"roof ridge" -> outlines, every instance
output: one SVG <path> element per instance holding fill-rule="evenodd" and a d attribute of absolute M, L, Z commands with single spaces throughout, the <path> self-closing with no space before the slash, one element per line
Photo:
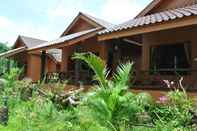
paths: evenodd
<path fill-rule="evenodd" d="M 89 19 L 93 20 L 93 21 L 106 28 L 109 28 L 109 26 L 114 26 L 114 24 L 111 23 L 112 23 L 105 20 L 97 17 L 95 17 L 91 15 L 83 12 L 79 12 L 81 14 L 89 18 Z M 103 22 L 101 23 L 101 22 Z M 105 25 L 105 24 L 107 24 Z M 103 23 L 103 24 L 102 24 Z M 107 25 L 107 26 L 106 25 Z"/>

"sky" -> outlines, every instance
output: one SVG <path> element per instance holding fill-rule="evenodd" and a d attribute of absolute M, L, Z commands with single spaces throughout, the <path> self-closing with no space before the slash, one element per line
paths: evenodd
<path fill-rule="evenodd" d="M 8 43 L 9 46 L 13 45 L 19 35 L 28 36 L 45 40 L 52 40 L 58 38 L 70 23 L 77 15 L 80 11 L 93 16 L 99 18 L 103 19 L 114 24 L 119 24 L 126 21 L 131 19 L 137 15 L 147 4 L 151 2 L 151 0 L 1 0 L 0 5 L 0 42 Z"/>

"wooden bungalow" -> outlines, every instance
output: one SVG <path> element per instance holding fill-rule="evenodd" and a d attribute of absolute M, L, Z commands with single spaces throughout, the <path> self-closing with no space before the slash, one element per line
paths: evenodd
<path fill-rule="evenodd" d="M 51 76 L 54 72 L 58 72 L 60 79 L 66 79 L 78 84 L 81 81 L 87 84 L 91 84 L 92 71 L 83 63 L 79 61 L 72 61 L 71 56 L 76 52 L 91 52 L 101 57 L 106 63 L 109 69 L 114 70 L 118 63 L 130 60 L 135 61 L 135 77 L 134 82 L 137 90 L 141 89 L 153 92 L 155 96 L 161 95 L 161 90 L 167 89 L 163 82 L 164 79 L 178 81 L 180 77 L 184 77 L 183 85 L 189 90 L 197 89 L 197 41 L 196 37 L 197 31 L 197 0 L 154 0 L 133 19 L 119 25 L 114 25 L 105 21 L 80 12 L 58 39 L 49 42 L 37 40 L 30 39 L 32 46 L 28 45 L 29 41 L 25 42 L 24 38 L 20 36 L 16 42 L 13 50 L 0 55 L 17 59 L 25 65 L 26 75 L 35 81 L 46 76 Z"/>
<path fill-rule="evenodd" d="M 151 85 L 151 88 L 159 86 L 161 89 L 163 82 L 161 82 L 165 79 L 177 81 L 180 77 L 184 77 L 184 83 L 186 88 L 191 89 L 196 88 L 197 84 L 197 40 L 196 36 L 197 32 L 197 0 L 154 0 L 140 13 L 133 19 L 129 21 L 109 29 L 104 30 L 99 32 L 98 41 L 104 41 L 124 39 L 128 39 L 141 43 L 142 47 L 142 54 L 141 65 L 140 69 L 142 72 L 137 74 L 137 79 L 136 83 L 140 83 L 142 85 Z M 139 38 L 139 40 L 133 39 L 137 37 Z"/>
<path fill-rule="evenodd" d="M 92 71 L 83 63 L 79 61 L 74 61 L 71 59 L 72 55 L 76 52 L 91 52 L 99 56 L 105 61 L 109 68 L 113 70 L 119 62 L 127 61 L 128 60 L 132 60 L 136 61 L 136 65 L 139 66 L 141 54 L 141 44 L 132 40 L 128 39 L 124 39 L 104 41 L 98 41 L 97 38 L 98 32 L 105 29 L 111 29 L 114 25 L 108 22 L 80 12 L 58 39 L 48 42 L 46 42 L 41 45 L 28 49 L 29 53 L 43 52 L 43 55 L 47 50 L 54 49 L 62 49 L 62 56 L 61 69 L 60 76 L 62 80 L 64 78 L 69 80 L 73 83 L 79 83 L 80 81 L 86 84 L 91 84 L 92 76 Z M 43 73 L 47 74 L 44 68 Z M 133 39 L 139 39 L 137 36 Z M 124 50 L 130 50 L 129 51 Z"/>
<path fill-rule="evenodd" d="M 40 80 L 41 68 L 41 66 L 40 53 L 33 53 L 29 54 L 28 51 L 28 49 L 32 48 L 46 42 L 46 41 L 28 37 L 24 36 L 19 36 L 16 41 L 12 49 L 12 50 L 9 51 L 1 54 L 0 55 L 1 58 L 7 58 L 12 59 L 16 61 L 18 66 L 24 69 L 23 76 L 24 77 L 32 79 L 33 82 Z M 47 52 L 46 59 L 46 67 L 45 65 L 46 72 L 56 72 L 60 70 L 61 56 L 61 51 L 59 50 L 51 50 Z"/>

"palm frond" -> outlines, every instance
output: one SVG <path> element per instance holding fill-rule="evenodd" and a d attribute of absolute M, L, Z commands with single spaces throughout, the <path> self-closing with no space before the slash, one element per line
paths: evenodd
<path fill-rule="evenodd" d="M 105 67 L 105 63 L 102 59 L 91 53 L 75 53 L 72 58 L 72 59 L 76 59 L 81 60 L 88 64 L 89 67 L 94 71 L 95 75 L 94 79 L 95 77 L 95 81 L 96 80 L 98 81 L 101 87 L 105 87 L 106 89 L 107 85 L 107 79 L 106 81 L 107 76 L 108 72 L 107 74 L 107 69 Z"/>
<path fill-rule="evenodd" d="M 133 65 L 133 63 L 131 62 L 129 62 L 125 64 L 121 64 L 121 65 L 117 67 L 117 71 L 116 72 L 113 76 L 114 83 L 116 83 L 118 85 L 123 85 L 121 86 L 127 85 L 129 80 L 131 77 L 131 73 Z"/>

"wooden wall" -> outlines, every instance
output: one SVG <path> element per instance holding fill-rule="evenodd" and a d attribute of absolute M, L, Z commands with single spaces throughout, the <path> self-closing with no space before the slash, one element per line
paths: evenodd
<path fill-rule="evenodd" d="M 34 81 L 32 82 L 35 82 L 39 80 L 40 80 L 41 63 L 41 60 L 40 55 L 34 54 L 28 54 L 27 65 L 27 73 L 26 77 L 30 78 Z M 56 72 L 57 68 L 57 65 L 51 58 L 47 57 L 46 61 L 46 65 L 45 70 L 46 68 L 46 73 L 49 72 Z"/>
<path fill-rule="evenodd" d="M 105 62 L 107 59 L 107 55 L 108 57 L 107 53 L 108 53 L 107 49 L 107 45 L 103 43 L 97 41 L 96 38 L 96 37 L 89 39 L 80 43 L 77 43 L 77 44 L 73 46 L 65 47 L 61 50 L 63 50 L 62 57 L 61 71 L 63 72 L 67 72 L 69 67 L 69 66 L 73 66 L 68 64 L 70 63 L 68 63 L 70 58 L 74 54 L 75 50 L 74 50 L 76 45 L 80 46 L 83 49 L 80 51 L 85 52 L 99 53 L 99 55 Z"/>
<path fill-rule="evenodd" d="M 68 34 L 76 33 L 81 31 L 88 30 L 94 28 L 95 28 L 95 27 L 88 23 L 84 20 L 80 18 L 75 24 L 69 31 Z"/>
<path fill-rule="evenodd" d="M 143 45 L 142 64 L 142 70 L 147 70 L 149 69 L 150 61 L 150 47 L 154 45 L 170 44 L 182 42 L 191 42 L 192 54 L 192 68 L 197 69 L 197 61 L 194 61 L 195 58 L 197 58 L 197 40 L 196 36 L 197 32 L 197 26 L 192 26 L 188 27 L 169 30 L 157 32 L 149 33 L 143 35 Z"/>
<path fill-rule="evenodd" d="M 190 42 L 191 44 L 191 57 L 192 61 L 191 62 L 192 70 L 191 74 L 182 76 L 184 77 L 184 81 L 183 83 L 190 86 L 194 88 L 196 88 L 197 84 L 196 78 L 197 76 L 197 61 L 195 60 L 197 57 L 197 40 L 196 36 L 197 32 L 197 26 L 189 26 L 191 27 L 187 27 L 169 30 L 157 32 L 149 33 L 143 35 L 143 39 L 142 64 L 142 70 L 147 71 L 150 69 L 150 50 L 151 46 L 157 45 L 170 44 L 174 44 L 182 42 Z M 174 76 L 162 76 L 163 79 L 172 79 L 170 78 Z M 168 55 L 167 53 L 166 55 Z"/>

